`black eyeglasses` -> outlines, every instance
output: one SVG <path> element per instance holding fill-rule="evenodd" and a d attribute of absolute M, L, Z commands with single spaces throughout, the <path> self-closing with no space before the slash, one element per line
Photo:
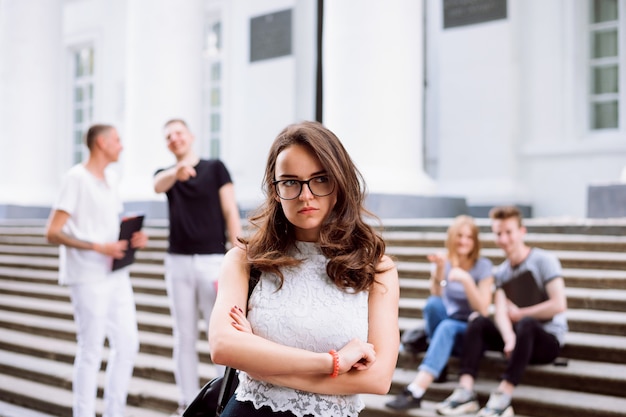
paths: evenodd
<path fill-rule="evenodd" d="M 277 180 L 272 183 L 275 187 L 277 193 L 280 198 L 286 200 L 292 200 L 298 198 L 302 191 L 303 185 L 306 184 L 313 195 L 319 197 L 327 196 L 333 192 L 335 184 L 328 176 L 323 175 L 314 177 L 313 177 L 306 181 L 302 180 L 289 179 L 287 180 Z"/>

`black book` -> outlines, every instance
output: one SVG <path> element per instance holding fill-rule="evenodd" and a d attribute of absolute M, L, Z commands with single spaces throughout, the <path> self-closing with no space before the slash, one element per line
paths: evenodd
<path fill-rule="evenodd" d="M 141 230 L 144 219 L 144 215 L 134 215 L 123 219 L 120 225 L 120 229 L 119 240 L 128 240 L 128 247 L 123 258 L 113 260 L 112 269 L 114 271 L 134 263 L 136 248 L 132 248 L 130 245 L 130 240 L 133 233 Z"/>
<path fill-rule="evenodd" d="M 538 304 L 548 299 L 544 289 L 539 287 L 536 282 L 532 273 L 528 270 L 526 270 L 505 283 L 501 287 L 505 293 L 507 298 L 519 307 L 526 307 Z"/>

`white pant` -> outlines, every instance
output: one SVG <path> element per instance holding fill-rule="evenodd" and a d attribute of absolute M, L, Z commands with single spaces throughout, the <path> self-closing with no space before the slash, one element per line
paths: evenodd
<path fill-rule="evenodd" d="M 165 277 L 167 290 L 173 322 L 175 377 L 180 396 L 179 403 L 186 406 L 192 401 L 199 391 L 198 356 L 196 345 L 198 338 L 198 329 L 199 311 L 202 311 L 207 333 L 212 310 L 215 303 L 217 288 L 217 282 L 224 256 L 220 254 L 202 255 L 189 255 L 167 254 L 165 260 Z M 218 367 L 217 372 L 223 374 L 224 367 Z"/>
<path fill-rule="evenodd" d="M 101 366 L 105 337 L 108 338 L 110 348 L 109 353 L 104 390 L 104 408 L 103 417 L 124 417 L 129 382 L 132 376 L 134 361 L 139 349 L 139 344 L 134 296 L 127 268 L 113 273 L 104 280 L 91 283 L 71 285 L 70 292 L 77 332 L 78 347 L 74 363 L 73 380 L 73 417 L 95 417 L 95 400 L 97 393 L 97 376 Z"/>

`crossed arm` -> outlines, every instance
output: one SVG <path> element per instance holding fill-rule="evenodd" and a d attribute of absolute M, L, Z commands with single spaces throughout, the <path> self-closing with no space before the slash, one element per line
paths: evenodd
<path fill-rule="evenodd" d="M 381 260 L 381 267 L 390 269 L 376 277 L 380 284 L 375 284 L 369 295 L 369 328 L 367 341 L 354 339 L 339 349 L 339 376 L 333 379 L 329 376 L 333 369 L 333 357 L 326 352 L 314 352 L 279 344 L 245 331 L 246 321 L 234 306 L 245 306 L 248 280 L 244 249 L 236 247 L 228 252 L 224 261 L 217 300 L 212 314 L 209 332 L 212 359 L 217 363 L 228 365 L 243 370 L 254 378 L 296 389 L 323 394 L 388 393 L 397 359 L 399 343 L 398 318 L 398 304 L 399 292 L 397 271 L 391 260 L 386 257 Z M 233 321 L 243 327 L 234 326 Z"/>

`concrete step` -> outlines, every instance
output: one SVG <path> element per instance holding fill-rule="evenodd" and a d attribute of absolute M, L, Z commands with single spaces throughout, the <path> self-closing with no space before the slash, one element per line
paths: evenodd
<path fill-rule="evenodd" d="M 567 287 L 593 288 L 602 289 L 615 289 L 626 290 L 626 270 L 588 269 L 563 268 L 564 279 Z M 426 262 L 407 262 L 397 261 L 396 264 L 400 278 L 411 278 L 415 279 L 428 280 L 430 276 L 430 265 Z"/>
<path fill-rule="evenodd" d="M 58 285 L 58 271 L 54 270 L 34 270 L 18 267 L 4 266 L 0 266 L 0 281 L 5 282 L 16 282 L 51 285 Z M 144 274 L 138 274 L 132 270 L 131 266 L 131 279 L 135 293 L 142 293 L 166 296 L 166 292 L 163 274 L 158 273 Z M 154 271 L 153 266 L 150 270 Z"/>
<path fill-rule="evenodd" d="M 45 241 L 46 220 L 41 221 L 38 219 L 0 219 L 0 235 L 5 236 L 27 236 L 41 239 Z M 160 240 L 167 240 L 169 232 L 167 226 L 167 222 L 157 222 L 147 219 L 142 230 L 147 233 L 151 239 Z"/>
<path fill-rule="evenodd" d="M 65 417 L 72 417 L 72 393 L 70 389 L 4 374 L 0 381 L 0 400 L 33 410 L 41 411 L 54 416 Z M 131 382 L 128 395 L 126 417 L 168 417 L 177 406 L 175 385 L 166 384 L 148 380 L 139 380 L 134 378 Z M 101 389 L 99 389 L 98 398 L 96 402 L 97 416 L 102 417 L 103 406 Z M 99 379 L 103 380 L 104 376 L 102 372 Z M 71 368 L 69 374 L 71 379 Z"/>
<path fill-rule="evenodd" d="M 58 258 L 59 250 L 58 246 L 44 245 L 17 245 L 10 243 L 4 243 L 0 242 L 0 254 L 5 255 L 39 256 L 46 257 L 51 257 Z"/>
<path fill-rule="evenodd" d="M 626 294 L 625 290 L 606 290 L 571 288 L 567 288 L 566 292 L 570 306 L 568 313 L 571 330 L 602 334 L 626 334 L 626 310 Z M 53 300 L 69 302 L 69 292 L 67 288 L 50 281 L 46 285 L 15 280 L 16 281 L 5 281 L 0 289 L 0 294 L 27 297 L 25 301 L 15 301 L 12 308 L 26 308 L 31 305 L 33 310 L 42 308 L 38 301 L 32 301 L 27 298 L 39 300 Z M 144 279 L 136 279 L 135 295 L 137 310 L 142 311 L 169 315 L 169 306 L 162 280 L 148 281 Z M 401 279 L 402 297 L 416 299 L 415 302 L 401 302 L 401 315 L 409 317 L 421 317 L 425 300 L 428 295 L 428 283 L 422 280 L 406 279 Z M 141 285 L 149 284 L 148 291 L 142 291 Z M 5 309 L 12 304 L 7 301 Z M 66 313 L 71 315 L 71 310 Z"/>
<path fill-rule="evenodd" d="M 561 395 L 579 396 L 571 393 L 578 388 L 587 389 L 591 383 L 594 387 L 609 386 L 616 395 L 601 395 L 606 398 L 618 397 L 624 385 L 624 365 L 618 366 L 570 360 L 568 366 L 561 368 L 548 365 L 530 367 L 523 383 L 516 393 L 516 400 L 521 403 L 516 408 L 533 406 L 532 401 L 529 405 L 522 402 L 529 400 L 518 394 L 521 389 L 527 391 L 533 401 L 540 397 L 542 392 L 551 387 L 543 387 L 537 382 L 549 379 L 557 384 L 568 381 L 568 391 L 561 386 Z M 3 374 L 32 381 L 45 382 L 49 385 L 70 389 L 71 369 L 71 361 L 61 361 L 49 359 L 61 357 L 57 351 L 63 348 L 68 352 L 75 346 L 70 342 L 58 343 L 53 344 L 57 353 L 36 358 L 29 354 L 6 352 L 0 361 L 0 370 Z M 141 402 L 129 395 L 129 403 L 137 406 L 166 407 L 165 403 L 173 401 L 173 397 L 164 402 L 163 396 L 160 391 L 157 398 L 151 398 L 155 393 L 142 391 L 137 387 L 145 386 L 147 377 L 151 372 L 145 372 L 145 368 L 167 368 L 162 373 L 171 373 L 171 362 L 163 358 L 142 354 L 137 361 L 132 385 L 135 395 L 141 395 Z M 487 357 L 486 367 L 482 368 L 478 386 L 495 386 L 495 375 L 502 367 L 495 359 Z M 394 377 L 394 386 L 390 394 L 395 394 L 415 376 L 415 369 L 398 368 Z M 453 381 L 453 377 L 448 384 L 434 384 L 427 394 L 427 400 L 440 401 L 452 390 Z M 45 337 L 29 336 L 23 341 L 32 346 L 46 346 Z M 377 404 L 381 407 L 384 402 L 377 396 L 367 396 L 368 409 Z M 215 372 L 208 366 L 204 366 L 201 372 L 204 381 L 212 377 Z M 1 339 L 16 338 L 8 332 L 0 332 Z M 559 372 L 565 376 L 560 382 L 553 376 Z M 390 410 L 383 408 L 377 412 L 389 415 Z M 421 409 L 417 415 L 432 415 Z M 174 383 L 170 380 L 167 384 L 170 391 Z M 451 369 L 455 371 L 454 359 L 451 363 Z M 484 390 L 484 401 L 489 390 Z M 578 380 L 579 386 L 571 385 Z M 385 400 L 391 396 L 384 396 Z"/>
<path fill-rule="evenodd" d="M 566 337 L 567 343 L 563 351 L 564 357 L 607 362 L 626 363 L 626 338 L 622 336 L 605 337 L 582 333 L 571 332 Z M 74 341 L 75 336 L 73 323 L 69 317 L 60 318 L 53 314 L 42 315 L 0 310 L 0 326 L 7 329 L 55 338 L 59 340 Z M 138 314 L 142 352 L 170 356 L 172 351 L 170 323 L 168 317 L 140 312 Z M 200 322 L 199 327 L 199 348 L 201 359 L 210 364 L 210 357 L 206 340 L 206 335 Z M 403 318 L 400 323 L 402 329 L 410 328 L 420 323 L 420 320 Z M 10 347 L 5 345 L 4 349 L 11 350 L 20 348 L 16 343 Z M 69 308 L 66 315 L 70 315 Z"/>
<path fill-rule="evenodd" d="M 618 252 L 569 251 L 561 250 L 551 252 L 561 260 L 562 268 L 567 268 L 609 270 L 626 270 L 626 253 Z M 396 260 L 402 262 L 428 263 L 427 256 L 432 253 L 441 250 L 441 248 L 407 247 L 406 246 L 387 246 L 386 252 Z M 481 251 L 482 255 L 490 259 L 496 265 L 504 261 L 504 255 L 501 249 L 487 248 Z"/>
<path fill-rule="evenodd" d="M 567 288 L 577 288 L 626 290 L 626 270 L 614 270 L 562 269 Z M 397 264 L 404 291 L 408 297 L 413 296 L 425 297 L 429 294 L 422 289 L 428 290 L 427 281 L 430 275 L 430 268 L 428 263 L 414 263 L 398 262 Z M 131 276 L 136 293 L 139 292 L 165 295 L 165 287 L 163 279 L 164 267 L 156 265 L 143 265 L 139 263 L 131 266 Z M 43 270 L 32 270 L 19 267 L 0 266 L 0 278 L 7 278 L 40 283 L 58 282 L 58 272 L 54 270 L 47 271 Z M 420 292 L 416 294 L 409 293 L 414 286 Z"/>
<path fill-rule="evenodd" d="M 626 253 L 604 252 L 552 251 L 561 259 L 567 286 L 573 286 L 597 288 L 613 288 L 626 289 Z M 55 255 L 57 248 L 49 247 L 41 250 L 46 253 L 38 256 L 35 248 L 21 248 L 0 252 L 0 268 L 27 268 L 33 270 L 41 270 L 58 271 L 58 259 Z M 434 251 L 434 248 L 425 248 L 397 247 L 389 246 L 387 252 L 396 259 L 400 275 L 405 277 L 428 278 L 430 271 L 426 256 Z M 131 266 L 131 274 L 138 277 L 155 278 L 162 277 L 164 272 L 163 260 L 165 256 L 163 252 L 142 250 L 137 252 L 136 263 Z M 484 249 L 484 254 L 497 264 L 503 261 L 502 252 L 498 249 Z"/>
<path fill-rule="evenodd" d="M 566 313 L 570 331 L 580 332 L 594 334 L 616 335 L 621 336 L 626 335 L 626 312 L 616 311 L 605 311 L 598 309 L 588 308 L 576 308 L 570 307 Z M 400 299 L 400 311 L 402 317 L 412 318 L 423 318 L 423 309 L 426 303 L 426 299 L 417 297 L 405 298 Z"/>
<path fill-rule="evenodd" d="M 569 331 L 565 336 L 565 344 L 561 352 L 561 356 L 565 358 L 608 363 L 622 364 L 626 364 L 626 334 L 611 335 Z M 424 319 L 418 318 L 410 318 L 406 316 L 401 316 L 399 322 L 400 332 L 422 325 Z M 404 308 L 401 304 L 400 309 Z"/>
<path fill-rule="evenodd" d="M 624 416 L 626 384 L 626 249 L 626 222 L 580 222 L 528 219 L 527 243 L 553 251 L 562 261 L 568 296 L 570 329 L 561 356 L 568 360 L 568 366 L 530 366 L 515 394 L 514 405 L 517 416 L 543 417 L 561 415 L 582 415 L 596 417 Z M 71 415 L 70 378 L 75 349 L 75 328 L 67 288 L 58 286 L 58 247 L 47 244 L 44 235 L 45 221 L 30 221 L 0 222 L 0 382 L 0 416 L 2 401 L 16 403 L 31 410 L 53 410 L 50 415 Z M 163 261 L 167 244 L 166 222 L 149 222 L 144 229 L 150 236 L 148 248 L 137 252 L 137 259 L 131 270 L 140 330 L 140 353 L 134 370 L 133 393 L 129 396 L 130 412 L 139 417 L 168 415 L 176 407 L 173 377 L 171 322 L 165 289 Z M 385 221 L 388 253 L 397 257 L 401 283 L 400 327 L 402 331 L 421 322 L 421 312 L 428 294 L 429 265 L 425 255 L 443 249 L 446 229 L 451 219 Z M 427 393 L 423 409 L 399 413 L 384 407 L 384 403 L 414 377 L 420 358 L 400 353 L 391 393 L 387 396 L 365 395 L 366 408 L 360 416 L 434 416 L 434 404 L 450 394 L 455 386 L 458 359 L 452 358 L 449 365 L 451 379 L 445 384 L 434 384 Z M 488 351 L 481 367 L 477 388 L 482 404 L 496 384 L 504 365 L 498 353 Z M 203 325 L 199 323 L 198 347 L 201 363 L 201 381 L 207 380 L 214 375 Z M 502 259 L 502 251 L 494 247 L 488 219 L 479 219 L 484 254 L 498 264 Z M 46 396 L 44 403 L 25 397 L 26 392 L 43 392 L 49 389 L 59 390 Z"/>
<path fill-rule="evenodd" d="M 44 236 L 37 236 L 21 235 L 17 234 L 13 235 L 0 235 L 0 245 L 5 246 L 11 246 L 17 248 L 39 247 L 44 248 L 56 248 L 58 251 L 58 245 L 48 243 Z M 168 245 L 168 241 L 154 236 L 149 236 L 147 247 L 143 250 L 165 253 Z"/>
<path fill-rule="evenodd" d="M 590 235 L 617 236 L 626 236 L 626 218 L 602 219 L 572 218 L 564 217 L 562 218 L 528 218 L 523 221 L 529 234 Z M 398 231 L 438 232 L 445 233 L 453 219 L 449 218 L 425 218 L 397 219 L 381 219 L 382 228 L 379 227 L 379 222 L 374 223 L 376 227 L 387 232 Z M 46 219 L 0 219 L 0 235 L 7 234 L 30 234 L 34 236 L 43 236 L 46 224 Z M 144 223 L 144 230 L 153 238 L 167 239 L 168 233 L 168 219 L 159 219 L 147 218 Z M 491 220 L 484 218 L 476 218 L 475 221 L 482 234 L 490 233 Z M 245 232 L 248 224 L 247 219 L 242 218 L 242 225 Z"/>
<path fill-rule="evenodd" d="M 555 364 L 531 365 L 526 369 L 521 385 L 535 386 L 549 388 L 554 388 L 578 392 L 585 392 L 619 397 L 626 393 L 626 364 L 605 363 L 603 362 L 572 359 L 561 356 Z M 487 351 L 481 363 L 479 378 L 490 380 L 498 380 L 505 370 L 506 362 L 501 352 Z M 417 368 L 423 359 L 424 353 L 416 355 L 403 352 L 399 355 L 398 368 L 416 374 Z M 457 381 L 460 367 L 460 359 L 452 356 L 448 365 L 448 381 Z"/>
<path fill-rule="evenodd" d="M 626 252 L 626 237 L 620 236 L 574 234 L 555 234 L 527 233 L 525 241 L 529 246 L 543 248 L 549 250 L 589 251 L 612 252 Z M 395 231 L 382 233 L 387 245 L 394 246 L 439 248 L 444 251 L 447 233 L 443 232 Z M 490 233 L 481 233 L 480 238 L 481 248 L 496 248 L 494 235 Z"/>
<path fill-rule="evenodd" d="M 33 334 L 25 334 L 19 331 L 0 329 L 0 334 L 3 338 L 2 342 L 5 347 L 0 362 L 0 369 L 3 374 L 11 374 L 16 376 L 40 381 L 45 378 L 52 380 L 56 375 L 46 376 L 49 371 L 47 366 L 37 366 L 38 363 L 50 362 L 58 366 L 58 364 L 72 365 L 76 351 L 76 343 L 72 341 L 61 340 Z M 167 383 L 174 384 L 174 365 L 172 357 L 158 354 L 142 353 L 136 359 L 133 373 L 135 377 L 154 380 Z M 202 361 L 198 369 L 201 384 L 217 376 L 216 368 L 210 363 Z M 102 370 L 106 368 L 109 351 L 107 345 L 104 349 Z M 54 384 L 60 383 L 57 380 Z"/>
<path fill-rule="evenodd" d="M 569 288 L 565 288 L 568 301 L 568 308 L 579 309 L 592 309 L 619 312 L 626 312 L 626 290 L 608 289 Z"/>
<path fill-rule="evenodd" d="M 413 409 L 401 412 L 392 410 L 384 406 L 384 404 L 392 399 L 393 395 L 386 395 L 382 396 L 376 395 L 366 394 L 361 396 L 366 406 L 364 410 L 358 415 L 361 417 L 395 417 L 400 416 L 423 417 L 439 417 L 435 410 L 436 402 L 428 400 L 423 400 L 419 409 Z M 526 417 L 516 412 L 515 417 Z"/>
<path fill-rule="evenodd" d="M 3 304 L 0 304 L 0 321 L 1 325 L 7 328 L 26 328 L 30 326 L 34 329 L 41 327 L 41 331 L 69 340 L 74 340 L 74 334 L 72 318 L 72 309 L 70 304 L 51 300 L 38 300 L 37 303 L 41 304 L 41 308 L 33 307 L 31 302 L 29 306 L 20 307 L 13 301 L 8 298 L 11 296 L 2 296 Z M 137 315 L 138 326 L 140 331 L 164 334 L 168 335 L 172 334 L 172 319 L 170 315 L 142 311 L 138 310 Z M 61 323 L 52 322 L 56 320 L 66 321 L 72 324 L 69 328 Z M 48 327 L 44 327 L 47 320 L 51 321 L 48 325 Z M 18 322 L 10 322 L 15 319 L 22 320 Z M 17 315 L 23 315 L 23 317 L 15 316 Z"/>
<path fill-rule="evenodd" d="M 560 260 L 563 268 L 610 270 L 626 270 L 626 251 L 598 251 L 564 250 L 551 250 Z M 17 246 L 9 244 L 0 245 L 0 265 L 27 265 L 39 269 L 58 269 L 58 248 L 50 246 Z M 432 247 L 410 246 L 406 245 L 396 246 L 388 244 L 386 253 L 399 262 L 422 263 L 428 263 L 427 255 L 443 250 L 438 246 Z M 136 263 L 162 265 L 165 255 L 165 251 L 148 248 L 136 252 Z M 497 264 L 504 262 L 504 255 L 501 249 L 495 248 L 485 248 L 480 252 Z"/>
<path fill-rule="evenodd" d="M 565 292 L 568 304 L 568 308 L 575 309 L 591 309 L 603 311 L 618 312 L 626 312 L 626 290 L 614 289 L 580 288 L 574 288 L 566 287 Z M 400 298 L 410 300 L 415 299 L 424 300 L 430 295 L 429 290 L 429 283 L 425 280 L 419 280 L 400 278 Z M 416 313 L 409 311 L 401 311 L 401 315 L 415 316 Z M 417 306 L 421 307 L 418 302 Z"/>
<path fill-rule="evenodd" d="M 549 250 L 605 252 L 616 252 L 621 253 L 626 252 L 626 237 L 622 236 L 563 234 L 551 234 L 528 233 L 525 240 L 529 246 L 543 248 Z M 434 232 L 400 231 L 382 233 L 387 245 L 395 247 L 423 247 L 435 250 L 445 250 L 446 233 Z M 57 245 L 49 244 L 44 236 L 43 228 L 40 235 L 33 236 L 29 234 L 0 234 L 0 252 L 25 250 L 30 247 L 35 248 L 58 249 Z M 164 253 L 167 248 L 167 241 L 161 230 L 147 229 L 149 237 L 148 246 L 144 250 Z M 494 234 L 484 232 L 481 236 L 481 247 L 485 249 L 496 249 Z"/>
<path fill-rule="evenodd" d="M 10 330 L 67 341 L 75 342 L 75 325 L 73 321 L 60 318 L 48 317 L 36 314 L 21 313 L 3 310 L 0 310 L 0 329 Z M 140 346 L 140 351 L 142 352 L 164 356 L 171 357 L 172 353 L 173 344 L 170 333 L 164 332 L 153 332 L 151 327 L 142 322 L 140 328 L 148 328 L 149 330 L 139 330 Z M 200 360 L 206 363 L 211 363 L 208 342 L 199 329 L 199 340 L 197 344 Z M 14 345 L 5 344 L 3 349 L 12 350 Z M 0 339 L 0 346 L 6 343 Z"/>
<path fill-rule="evenodd" d="M 582 392 L 573 392 L 568 390 L 533 386 L 521 384 L 516 388 L 512 403 L 516 416 L 523 415 L 538 417 L 571 416 L 600 417 L 612 417 L 623 416 L 626 405 L 626 399 L 622 396 L 601 395 Z M 389 395 L 374 399 L 378 407 L 367 416 L 388 417 L 396 415 L 393 410 L 385 409 L 384 402 L 388 401 L 413 379 L 415 372 L 397 369 L 394 378 L 394 386 Z M 457 380 L 439 384 L 432 384 L 425 395 L 425 399 L 432 402 L 439 402 L 446 398 L 454 389 L 457 385 Z M 475 387 L 481 407 L 485 404 L 490 393 L 496 389 L 498 382 L 494 380 L 479 378 L 476 383 Z M 415 412 L 409 412 L 408 415 L 423 416 L 431 416 L 432 414 L 422 414 Z M 368 405 L 368 410 L 375 407 Z"/>
<path fill-rule="evenodd" d="M 0 268 L 18 268 L 27 269 L 33 271 L 51 271 L 58 272 L 58 258 L 50 257 L 42 257 L 18 255 L 0 255 Z M 136 262 L 130 266 L 130 270 L 131 276 L 151 278 L 162 278 L 164 273 L 164 267 L 162 261 L 148 260 L 145 262 L 141 260 L 142 255 L 139 255 Z"/>
<path fill-rule="evenodd" d="M 29 257 L 45 257 L 58 259 L 59 248 L 55 246 L 40 246 L 24 245 L 0 244 L 0 255 L 5 256 L 15 256 L 19 259 L 23 259 L 28 260 Z M 155 250 L 151 248 L 143 248 L 145 249 L 137 250 L 135 256 L 136 262 L 159 264 L 163 264 L 165 253 L 164 249 Z"/>
<path fill-rule="evenodd" d="M 25 246 L 40 247 L 47 247 L 58 248 L 59 245 L 49 244 L 45 236 L 45 227 L 10 227 L 0 224 L 0 246 L 8 245 L 21 247 Z M 144 227 L 143 230 L 149 237 L 147 249 L 150 250 L 164 251 L 167 247 L 168 230 L 166 228 L 150 227 Z"/>
<path fill-rule="evenodd" d="M 596 270 L 564 269 L 569 304 L 570 308 L 591 308 L 609 311 L 626 311 L 626 271 Z M 427 263 L 398 262 L 398 266 L 401 279 L 402 297 L 413 297 L 426 298 L 429 294 L 427 278 L 429 274 L 429 267 Z M 26 279 L 41 282 L 52 280 L 56 281 L 58 276 L 54 269 L 32 269 L 36 260 L 48 265 L 54 263 L 55 269 L 57 261 L 50 259 L 33 259 L 30 265 L 19 264 L 13 256 L 10 265 L 0 266 L 0 277 Z M 164 285 L 159 284 L 163 280 L 164 267 L 160 265 L 137 263 L 131 266 L 131 277 L 136 278 L 147 278 L 146 282 L 134 278 L 136 292 L 141 293 L 164 294 Z M 572 282 L 578 285 L 569 286 Z"/>
<path fill-rule="evenodd" d="M 18 267 L 39 270 L 51 270 L 58 271 L 58 266 L 59 264 L 58 257 L 35 257 L 20 255 L 0 255 L 0 266 L 7 267 L 5 266 Z"/>
<path fill-rule="evenodd" d="M 44 299 L 34 299 L 20 295 L 10 295 L 0 294 L 0 310 L 57 318 L 73 321 L 73 310 L 69 301 L 63 301 Z M 142 330 L 165 334 L 172 334 L 172 320 L 166 300 L 140 294 L 136 296 L 137 314 L 139 329 Z M 155 313 L 155 305 L 161 308 Z"/>
<path fill-rule="evenodd" d="M 47 284 L 37 284 L 29 282 L 1 280 L 2 284 L 0 288 L 0 295 L 25 297 L 24 307 L 32 305 L 35 308 L 39 308 L 41 300 L 60 301 L 66 303 L 69 307 L 70 297 L 70 293 L 67 287 L 58 285 L 53 283 Z M 169 316 L 170 314 L 168 299 L 163 288 L 163 293 L 155 294 L 134 290 L 137 310 L 161 314 Z M 161 282 L 162 286 L 165 283 Z"/>
<path fill-rule="evenodd" d="M 626 218 L 602 219 L 569 218 L 530 218 L 524 219 L 524 224 L 529 234 L 588 235 L 619 236 L 626 236 Z M 401 231 L 434 232 L 445 233 L 453 219 L 447 218 L 416 218 L 414 219 L 382 219 L 383 230 L 388 232 Z M 486 218 L 476 218 L 475 221 L 482 235 L 491 233 L 491 220 Z"/>
<path fill-rule="evenodd" d="M 5 417 L 56 417 L 54 415 L 30 409 L 18 406 L 14 404 L 9 403 L 0 401 L 0 416 Z"/>

